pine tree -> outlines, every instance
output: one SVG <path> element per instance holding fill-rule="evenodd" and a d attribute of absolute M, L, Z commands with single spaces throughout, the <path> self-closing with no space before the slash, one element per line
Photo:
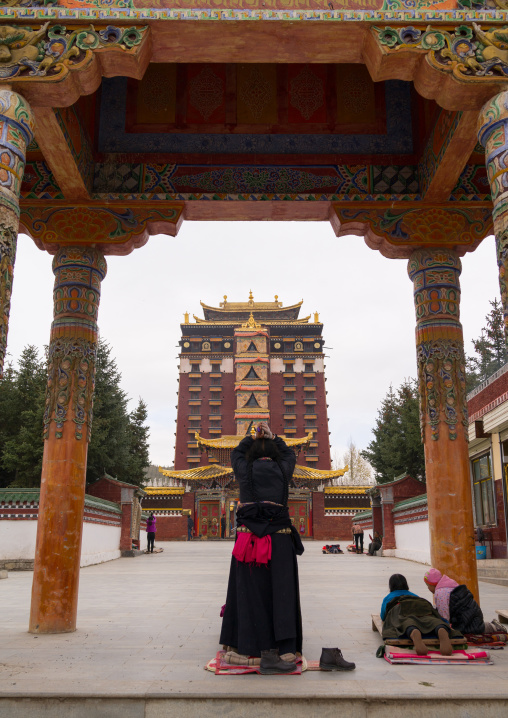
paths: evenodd
<path fill-rule="evenodd" d="M 46 362 L 39 357 L 38 350 L 33 346 L 28 346 L 22 351 L 17 371 L 9 370 L 8 384 L 4 385 L 5 379 L 1 382 L 3 395 L 7 400 L 7 415 L 5 419 L 0 408 L 5 435 L 10 434 L 3 444 L 0 438 L 1 464 L 3 477 L 0 473 L 0 480 L 3 485 L 23 487 L 39 487 L 42 467 L 43 441 L 42 434 L 46 384 L 47 378 Z"/>
<path fill-rule="evenodd" d="M 115 360 L 111 355 L 111 347 L 103 340 L 99 340 L 96 366 L 95 389 L 91 438 L 88 451 L 87 472 L 87 484 L 97 480 L 106 473 L 129 483 L 129 473 L 131 437 L 129 417 L 127 411 L 127 394 L 120 388 L 121 376 Z"/>
<path fill-rule="evenodd" d="M 425 466 L 423 446 L 421 439 L 419 416 L 419 405 L 417 385 L 415 380 L 410 379 L 403 382 L 395 393 L 391 385 L 380 407 L 373 432 L 374 438 L 361 454 L 374 468 L 377 483 L 385 483 L 391 481 L 397 476 L 403 473 L 407 473 L 416 478 L 424 480 L 425 476 Z"/>
<path fill-rule="evenodd" d="M 476 356 L 468 357 L 466 361 L 466 385 L 468 392 L 485 380 L 503 366 L 508 360 L 504 328 L 504 320 L 501 302 L 497 298 L 490 302 L 491 310 L 485 318 L 486 324 L 481 331 L 480 337 L 472 342 Z"/>
<path fill-rule="evenodd" d="M 144 426 L 147 418 L 147 406 L 140 396 L 136 409 L 129 414 L 130 430 L 130 446 L 129 483 L 133 483 L 141 486 L 145 480 L 145 470 L 150 466 L 148 438 L 149 436 L 149 427 Z"/>

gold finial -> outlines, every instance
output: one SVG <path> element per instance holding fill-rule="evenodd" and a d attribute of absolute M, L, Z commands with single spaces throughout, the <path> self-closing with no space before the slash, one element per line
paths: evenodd
<path fill-rule="evenodd" d="M 227 302 L 227 295 L 223 295 L 224 303 L 225 305 Z"/>
<path fill-rule="evenodd" d="M 278 301 L 278 295 L 275 295 L 274 297 L 276 304 Z"/>
<path fill-rule="evenodd" d="M 185 324 L 189 324 L 189 312 L 184 312 L 184 322 Z"/>
<path fill-rule="evenodd" d="M 253 295 L 252 290 L 250 290 L 249 295 L 249 301 L 253 301 Z"/>
<path fill-rule="evenodd" d="M 254 319 L 252 311 L 250 314 L 248 321 L 244 323 L 242 323 L 241 327 L 247 329 L 259 329 L 263 326 Z"/>
<path fill-rule="evenodd" d="M 256 432 L 256 429 L 252 425 L 250 432 L 252 436 L 255 436 Z"/>
<path fill-rule="evenodd" d="M 319 313 L 316 311 L 314 314 L 314 323 L 319 323 Z"/>

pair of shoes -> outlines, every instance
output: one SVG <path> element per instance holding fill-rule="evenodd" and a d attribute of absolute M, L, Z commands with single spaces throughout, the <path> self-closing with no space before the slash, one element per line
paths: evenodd
<path fill-rule="evenodd" d="M 350 671 L 355 669 L 356 667 L 355 663 L 346 661 L 342 655 L 342 651 L 337 648 L 322 648 L 322 652 L 319 664 L 320 669 L 324 671 Z"/>
<path fill-rule="evenodd" d="M 261 652 L 260 673 L 263 675 L 286 674 L 295 672 L 297 667 L 295 663 L 284 661 L 279 655 L 279 651 L 277 648 Z"/>

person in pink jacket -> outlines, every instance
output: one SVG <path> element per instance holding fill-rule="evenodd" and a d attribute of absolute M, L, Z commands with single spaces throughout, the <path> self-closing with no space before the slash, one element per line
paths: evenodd
<path fill-rule="evenodd" d="M 146 529 L 148 542 L 147 553 L 153 553 L 154 548 L 154 544 L 156 529 L 156 518 L 152 512 L 147 520 Z"/>

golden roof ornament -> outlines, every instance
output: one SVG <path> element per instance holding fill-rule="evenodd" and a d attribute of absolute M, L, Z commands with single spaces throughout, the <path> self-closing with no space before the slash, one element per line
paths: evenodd
<path fill-rule="evenodd" d="M 251 310 L 249 318 L 246 323 L 242 323 L 241 328 L 244 329 L 261 329 L 263 325 L 259 324 L 254 318 Z"/>
<path fill-rule="evenodd" d="M 189 324 L 189 312 L 184 312 L 184 322 L 185 324 Z"/>
<path fill-rule="evenodd" d="M 249 295 L 249 301 L 253 301 L 253 295 L 252 290 L 250 290 Z"/>
<path fill-rule="evenodd" d="M 319 313 L 316 311 L 314 314 L 314 323 L 319 323 Z"/>

